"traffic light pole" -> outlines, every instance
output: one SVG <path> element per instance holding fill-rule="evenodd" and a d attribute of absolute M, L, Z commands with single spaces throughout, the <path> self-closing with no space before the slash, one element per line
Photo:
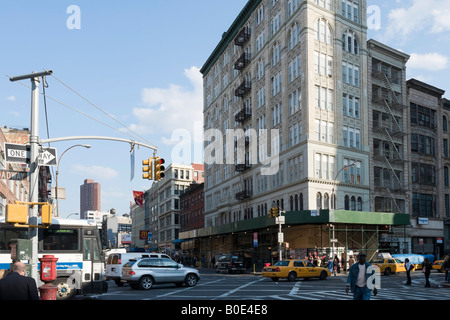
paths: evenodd
<path fill-rule="evenodd" d="M 39 146 L 38 142 L 39 138 L 39 78 L 35 77 L 31 78 L 32 86 L 31 113 L 30 142 L 30 187 L 30 202 L 38 202 L 38 192 L 39 188 L 38 185 L 39 175 L 38 164 Z M 31 269 L 31 277 L 37 281 L 38 277 L 38 228 L 29 228 L 29 238 L 32 242 Z M 30 214 L 29 219 L 31 225 L 38 225 L 38 206 L 30 206 Z"/>
<path fill-rule="evenodd" d="M 10 78 L 10 82 L 27 79 L 31 80 L 32 89 L 31 96 L 31 113 L 30 136 L 30 161 L 29 184 L 29 201 L 33 203 L 38 201 L 38 193 L 39 189 L 38 185 L 39 175 L 38 165 L 39 147 L 39 78 L 46 76 L 51 75 L 53 71 L 46 71 L 44 72 L 34 73 Z M 32 243 L 31 261 L 29 262 L 31 266 L 31 277 L 37 281 L 39 279 L 37 267 L 38 267 L 38 228 L 29 228 L 28 233 L 30 239 Z M 29 213 L 29 225 L 38 225 L 38 206 L 30 206 Z"/>

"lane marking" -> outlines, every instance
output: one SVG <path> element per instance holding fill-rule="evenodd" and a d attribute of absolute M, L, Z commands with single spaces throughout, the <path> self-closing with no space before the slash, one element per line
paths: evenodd
<path fill-rule="evenodd" d="M 265 280 L 266 279 L 259 279 L 254 281 L 253 281 L 236 288 L 225 293 L 219 296 L 212 299 L 213 300 L 215 300 L 217 298 L 221 298 L 226 297 L 240 290 L 241 289 L 251 285 L 258 282 Z"/>

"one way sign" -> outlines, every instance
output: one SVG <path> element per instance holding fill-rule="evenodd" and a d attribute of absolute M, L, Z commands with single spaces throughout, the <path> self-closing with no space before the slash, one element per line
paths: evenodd
<path fill-rule="evenodd" d="M 10 143 L 5 143 L 6 159 L 4 159 L 8 162 L 13 162 L 17 163 L 30 164 L 30 146 L 26 145 Z M 38 161 L 38 165 L 43 166 L 53 166 L 57 165 L 57 159 L 56 148 L 52 148 L 48 147 L 49 148 L 40 148 L 39 152 Z"/>
<path fill-rule="evenodd" d="M 40 151 L 38 160 L 38 164 L 42 166 L 53 166 L 57 165 L 57 163 L 56 148 L 42 148 Z"/>

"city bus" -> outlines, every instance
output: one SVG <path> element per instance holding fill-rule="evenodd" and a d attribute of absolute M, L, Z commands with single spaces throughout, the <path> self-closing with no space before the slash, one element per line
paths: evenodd
<path fill-rule="evenodd" d="M 58 287 L 57 296 L 57 300 L 68 300 L 79 294 L 83 295 L 88 294 L 100 294 L 107 291 L 107 284 L 105 280 L 105 268 L 104 257 L 98 228 L 95 222 L 91 220 L 61 219 L 53 217 L 51 226 L 48 228 L 38 228 L 38 259 L 45 255 L 53 255 L 57 259 L 57 279 L 52 283 Z M 0 269 L 9 269 L 11 261 L 11 240 L 16 239 L 28 239 L 28 228 L 13 227 L 13 225 L 6 223 L 4 218 L 0 218 Z M 37 278 L 38 286 L 44 284 Z M 27 263 L 32 261 L 21 261 Z"/>

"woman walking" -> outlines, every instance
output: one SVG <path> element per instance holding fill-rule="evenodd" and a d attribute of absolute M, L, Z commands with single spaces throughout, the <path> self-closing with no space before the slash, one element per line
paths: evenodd
<path fill-rule="evenodd" d="M 423 263 L 422 266 L 422 272 L 424 273 L 426 281 L 425 287 L 431 287 L 430 285 L 429 278 L 431 271 L 432 267 L 430 262 L 429 262 L 428 258 L 425 258 Z"/>

